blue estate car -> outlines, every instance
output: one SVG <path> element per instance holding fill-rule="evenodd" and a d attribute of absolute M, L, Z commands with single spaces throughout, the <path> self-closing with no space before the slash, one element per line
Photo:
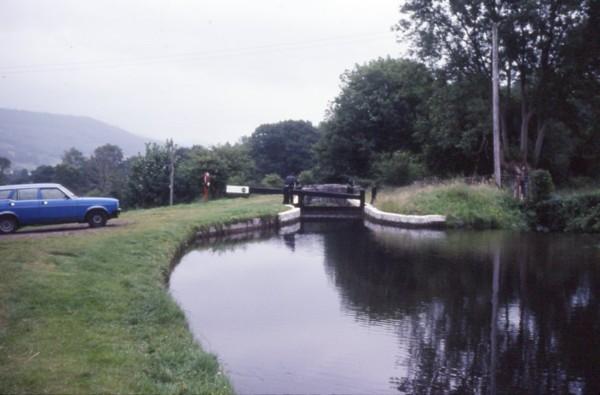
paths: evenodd
<path fill-rule="evenodd" d="M 18 227 L 30 225 L 40 225 L 77 222 L 81 223 L 86 222 L 92 227 L 100 227 L 105 225 L 108 219 L 117 217 L 120 213 L 119 200 L 112 198 L 78 197 L 66 188 L 59 184 L 31 184 L 0 186 L 0 235 L 14 232 Z"/>

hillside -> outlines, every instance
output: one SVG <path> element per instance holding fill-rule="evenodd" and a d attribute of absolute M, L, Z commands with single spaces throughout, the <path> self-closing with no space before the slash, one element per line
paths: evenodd
<path fill-rule="evenodd" d="M 0 157 L 6 157 L 11 160 L 13 168 L 22 167 L 31 169 L 43 164 L 53 165 L 59 162 L 64 151 L 72 147 L 76 148 L 86 155 L 91 154 L 96 147 L 109 143 L 120 146 L 126 156 L 134 155 L 144 150 L 144 143 L 150 140 L 88 117 L 83 117 L 4 109 L 0 109 Z"/>

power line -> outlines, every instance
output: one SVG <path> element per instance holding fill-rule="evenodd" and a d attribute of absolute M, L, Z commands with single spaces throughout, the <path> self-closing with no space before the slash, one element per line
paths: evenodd
<path fill-rule="evenodd" d="M 340 36 L 302 42 L 280 43 L 241 48 L 226 49 L 211 51 L 196 51 L 177 54 L 149 56 L 123 60 L 111 60 L 83 61 L 59 63 L 39 64 L 0 67 L 0 74 L 6 75 L 39 72 L 68 71 L 80 70 L 114 68 L 160 64 L 175 62 L 190 62 L 214 59 L 231 56 L 251 55 L 265 53 L 300 50 L 335 45 L 353 44 L 359 42 L 379 40 L 390 37 L 390 33 L 374 33 L 358 36 Z"/>

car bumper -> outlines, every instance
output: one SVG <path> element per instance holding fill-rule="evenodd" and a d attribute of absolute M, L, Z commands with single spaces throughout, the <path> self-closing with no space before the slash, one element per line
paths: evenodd
<path fill-rule="evenodd" d="M 121 208 L 119 208 L 113 212 L 110 216 L 111 219 L 116 218 L 118 218 L 121 212 Z"/>

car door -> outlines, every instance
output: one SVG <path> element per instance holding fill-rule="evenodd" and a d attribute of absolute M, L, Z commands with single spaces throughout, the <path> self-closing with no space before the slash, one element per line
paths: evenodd
<path fill-rule="evenodd" d="M 76 208 L 72 200 L 63 192 L 57 188 L 49 187 L 47 188 L 40 188 L 40 197 L 41 201 L 40 212 L 40 217 L 45 224 L 72 222 L 75 220 L 75 214 Z"/>
<path fill-rule="evenodd" d="M 38 188 L 25 188 L 17 190 L 9 204 L 13 212 L 18 216 L 20 225 L 28 225 L 40 223 L 39 213 L 40 211 L 40 202 L 38 198 Z"/>

